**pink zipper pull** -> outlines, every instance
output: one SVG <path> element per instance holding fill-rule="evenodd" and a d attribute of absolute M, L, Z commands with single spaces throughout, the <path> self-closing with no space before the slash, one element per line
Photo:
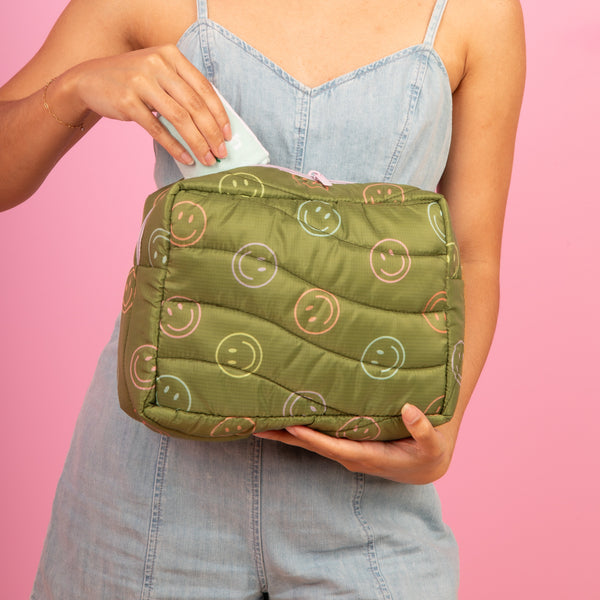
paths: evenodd
<path fill-rule="evenodd" d="M 327 188 L 332 186 L 333 185 L 331 181 L 327 179 L 324 175 L 319 172 L 315 170 L 311 170 L 308 174 L 308 178 L 309 177 L 315 181 L 317 181 Z"/>

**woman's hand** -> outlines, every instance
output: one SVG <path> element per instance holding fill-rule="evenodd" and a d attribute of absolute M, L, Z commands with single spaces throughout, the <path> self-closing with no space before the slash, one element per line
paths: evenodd
<path fill-rule="evenodd" d="M 412 437 L 401 440 L 388 442 L 368 441 L 357 441 L 335 438 L 303 426 L 296 426 L 281 430 L 258 433 L 257 437 L 278 441 L 309 450 L 339 463 L 350 471 L 366 473 L 398 482 L 417 484 L 431 483 L 445 474 L 449 466 L 458 433 L 458 427 L 456 419 L 434 428 L 423 413 L 413 405 L 405 404 L 402 410 L 402 416 L 404 423 Z"/>
<path fill-rule="evenodd" d="M 61 117 L 70 109 L 59 102 L 53 103 L 53 86 L 60 85 L 63 79 L 66 86 L 70 85 L 72 92 L 71 116 L 77 109 L 82 116 L 89 111 L 101 116 L 124 121 L 135 121 L 140 125 L 177 160 L 192 165 L 193 160 L 178 141 L 173 138 L 153 113 L 158 112 L 173 124 L 202 163 L 206 165 L 214 164 L 216 158 L 226 157 L 225 140 L 232 138 L 227 114 L 211 84 L 183 55 L 175 45 L 164 45 L 86 61 L 69 70 L 48 88 L 49 103 Z"/>

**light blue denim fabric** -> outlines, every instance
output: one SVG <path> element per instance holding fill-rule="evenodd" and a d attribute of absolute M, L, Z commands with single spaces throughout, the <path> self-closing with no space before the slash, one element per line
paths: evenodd
<path fill-rule="evenodd" d="M 104 350 L 76 426 L 73 441 L 57 491 L 51 521 L 32 596 L 33 600 L 240 600 L 304 600 L 339 598 L 350 600 L 451 600 L 457 597 L 458 555 L 454 537 L 442 520 L 435 486 L 405 485 L 349 472 L 336 463 L 303 450 L 260 439 L 221 443 L 192 442 L 158 435 L 124 414 L 118 406 L 116 383 L 118 321 L 111 339 Z M 334 180 L 390 180 L 434 189 L 446 163 L 450 135 L 451 95 L 445 69 L 431 45 L 447 0 L 438 0 L 424 43 L 399 52 L 314 89 L 306 88 L 236 37 L 206 18 L 206 3 L 199 1 L 199 20 L 181 37 L 180 48 L 217 86 L 258 135 L 272 155 L 272 163 L 306 172 L 315 168 Z M 178 169 L 164 151 L 157 149 L 156 179 L 160 186 L 179 178 Z"/>

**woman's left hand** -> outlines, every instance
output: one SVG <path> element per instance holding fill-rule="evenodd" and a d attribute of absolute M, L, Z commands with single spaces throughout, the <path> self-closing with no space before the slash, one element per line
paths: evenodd
<path fill-rule="evenodd" d="M 295 426 L 280 430 L 262 432 L 254 435 L 261 438 L 275 440 L 314 452 L 339 463 L 350 471 L 366 473 L 398 482 L 417 484 L 431 483 L 445 474 L 449 466 L 456 441 L 458 426 L 455 420 L 434 428 L 423 413 L 416 407 L 407 404 L 403 407 L 402 416 L 404 423 L 412 437 L 400 440 L 387 442 L 373 441 L 357 441 L 332 437 L 304 426 Z"/>

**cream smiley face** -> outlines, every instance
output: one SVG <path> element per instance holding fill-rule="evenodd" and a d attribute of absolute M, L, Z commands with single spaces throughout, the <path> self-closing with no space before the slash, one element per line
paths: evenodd
<path fill-rule="evenodd" d="M 299 391 L 289 395 L 286 400 L 283 407 L 283 416 L 312 416 L 323 415 L 326 411 L 326 402 L 322 395 L 317 392 L 311 391 Z"/>
<path fill-rule="evenodd" d="M 265 244 L 261 243 L 248 243 L 240 248 L 233 257 L 232 262 L 232 270 L 234 278 L 242 285 L 249 288 L 257 288 L 265 286 L 272 281 L 277 271 L 277 259 L 274 251 Z"/>
<path fill-rule="evenodd" d="M 443 242 L 446 243 L 445 225 L 442 210 L 440 206 L 437 202 L 433 202 L 428 205 L 428 216 L 430 224 L 437 237 Z"/>
<path fill-rule="evenodd" d="M 133 304 L 133 301 L 135 297 L 136 287 L 136 271 L 134 266 L 129 272 L 125 286 L 124 294 L 122 304 L 122 310 L 123 314 L 129 311 Z"/>
<path fill-rule="evenodd" d="M 189 411 L 191 409 L 192 399 L 190 390 L 183 380 L 173 375 L 162 375 L 157 378 L 156 385 L 156 405 L 171 408 L 176 410 L 180 409 Z"/>
<path fill-rule="evenodd" d="M 447 250 L 448 272 L 450 278 L 455 278 L 459 275 L 460 269 L 460 257 L 458 247 L 455 243 L 451 242 L 447 244 Z"/>
<path fill-rule="evenodd" d="M 395 338 L 390 336 L 381 336 L 370 342 L 364 351 L 361 360 L 361 365 L 366 375 L 373 379 L 382 380 L 391 379 L 405 363 L 405 351 L 401 342 Z"/>
<path fill-rule="evenodd" d="M 157 347 L 149 344 L 145 344 L 137 348 L 133 353 L 130 362 L 130 377 L 132 382 L 135 387 L 141 390 L 151 390 L 155 385 Z"/>
<path fill-rule="evenodd" d="M 349 420 L 337 430 L 336 437 L 341 438 L 345 438 L 360 441 L 376 440 L 381 435 L 381 429 L 378 423 L 371 417 L 363 417 L 357 416 Z"/>
<path fill-rule="evenodd" d="M 188 298 L 175 296 L 169 298 L 163 302 L 159 327 L 164 334 L 172 338 L 183 338 L 192 334 L 197 328 L 201 319 L 201 308 L 200 304 Z"/>
<path fill-rule="evenodd" d="M 149 264 L 154 267 L 163 267 L 167 264 L 170 239 L 169 232 L 162 228 L 156 228 L 150 235 L 148 242 L 148 256 Z"/>
<path fill-rule="evenodd" d="M 341 216 L 329 203 L 322 201 L 310 200 L 301 204 L 298 209 L 297 218 L 303 229 L 312 236 L 321 237 L 331 236 L 337 232 L 341 225 Z"/>
<path fill-rule="evenodd" d="M 294 318 L 297 325 L 303 332 L 313 335 L 319 335 L 328 332 L 335 326 L 339 319 L 340 315 L 340 307 L 338 299 L 331 293 L 318 288 L 313 288 L 304 292 L 299 298 L 294 308 Z"/>
<path fill-rule="evenodd" d="M 447 302 L 447 295 L 446 291 L 440 291 L 433 295 L 428 301 L 422 314 L 429 325 L 434 331 L 441 333 L 447 333 L 447 322 L 446 311 L 448 307 Z"/>
<path fill-rule="evenodd" d="M 461 384 L 462 376 L 462 367 L 464 352 L 464 341 L 460 340 L 455 345 L 452 352 L 451 361 L 451 366 L 452 372 L 456 380 L 459 385 Z"/>
<path fill-rule="evenodd" d="M 385 283 L 395 283 L 402 280 L 406 276 L 410 269 L 411 265 L 411 259 L 408 248 L 400 240 L 389 238 L 378 241 L 372 248 L 370 252 L 370 266 L 373 273 L 379 280 Z"/>
<path fill-rule="evenodd" d="M 255 422 L 253 419 L 246 417 L 227 417 L 211 430 L 210 437 L 216 438 L 225 437 L 246 437 L 254 433 L 256 426 Z"/>
<path fill-rule="evenodd" d="M 183 200 L 173 204 L 171 215 L 170 243 L 178 247 L 186 247 L 194 245 L 201 239 L 205 232 L 207 224 L 206 214 L 202 206 L 189 200 Z"/>
<path fill-rule="evenodd" d="M 243 378 L 258 370 L 262 362 L 263 354 L 261 345 L 256 338 L 249 334 L 241 332 L 237 332 L 229 335 L 222 339 L 217 348 L 215 355 L 216 362 L 224 373 L 229 376 L 235 378 Z"/>
<path fill-rule="evenodd" d="M 221 193 L 225 190 L 231 190 L 241 195 L 252 197 L 263 197 L 265 190 L 264 185 L 258 177 L 249 173 L 239 172 L 224 174 L 219 183 L 219 192 Z"/>
<path fill-rule="evenodd" d="M 395 193 L 399 193 L 400 202 L 404 202 L 405 198 L 405 195 L 403 187 L 395 184 L 388 184 L 378 183 L 369 185 L 363 190 L 363 197 L 366 203 L 375 204 L 390 197 Z"/>

